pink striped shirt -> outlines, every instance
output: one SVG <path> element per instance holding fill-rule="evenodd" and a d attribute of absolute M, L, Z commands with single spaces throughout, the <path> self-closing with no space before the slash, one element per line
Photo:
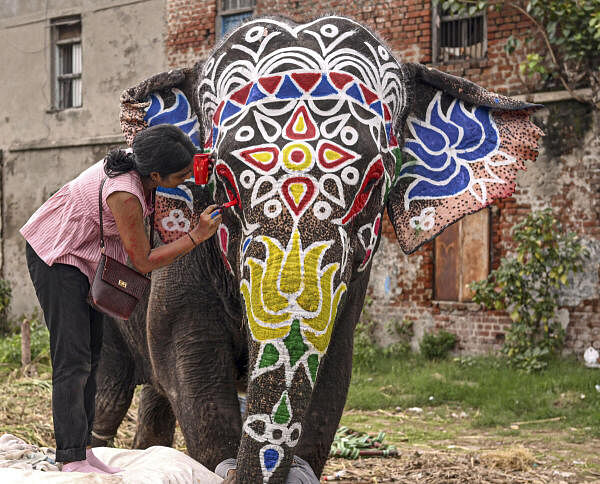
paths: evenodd
<path fill-rule="evenodd" d="M 100 184 L 104 176 L 104 159 L 84 171 L 76 178 L 65 185 L 41 206 L 19 231 L 42 260 L 50 266 L 56 262 L 76 266 L 87 276 L 91 283 L 101 257 L 100 246 L 99 213 L 98 195 Z M 144 219 L 153 211 L 150 202 L 145 199 L 141 179 L 137 172 L 132 171 L 113 178 L 108 178 L 103 187 L 103 219 L 106 254 L 123 263 L 127 262 L 127 254 L 120 238 L 113 214 L 106 203 L 106 198 L 111 194 L 118 191 L 127 192 L 137 196 L 143 209 Z"/>

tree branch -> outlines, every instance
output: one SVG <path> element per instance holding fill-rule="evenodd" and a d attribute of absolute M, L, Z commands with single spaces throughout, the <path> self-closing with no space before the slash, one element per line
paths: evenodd
<path fill-rule="evenodd" d="M 538 31 L 542 36 L 547 49 L 556 68 L 559 79 L 565 88 L 575 100 L 586 104 L 588 101 L 575 93 L 568 83 L 561 67 L 557 60 L 555 53 L 548 36 L 543 26 L 521 6 L 513 1 L 503 0 L 488 0 L 487 3 L 489 5 L 510 6 L 517 10 L 531 22 L 535 25 Z M 476 4 L 478 0 L 456 0 L 460 3 L 471 4 Z"/>

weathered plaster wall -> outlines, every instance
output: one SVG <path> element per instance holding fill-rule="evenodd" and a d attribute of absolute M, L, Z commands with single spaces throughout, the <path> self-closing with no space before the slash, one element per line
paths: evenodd
<path fill-rule="evenodd" d="M 590 250 L 590 259 L 583 272 L 572 278 L 570 287 L 561 294 L 558 318 L 567 329 L 567 348 L 579 354 L 590 344 L 600 349 L 600 191 L 600 116 L 587 107 L 575 102 L 552 103 L 537 116 L 537 121 L 546 132 L 539 159 L 529 166 L 527 172 L 521 172 L 517 180 L 518 189 L 512 198 L 495 204 L 492 208 L 492 267 L 497 267 L 501 258 L 510 254 L 514 245 L 510 237 L 511 229 L 531 211 L 551 207 L 566 229 L 577 232 Z M 483 354 L 500 348 L 510 321 L 505 313 L 497 311 L 483 311 L 474 303 L 439 302 L 433 300 L 433 244 L 428 244 L 413 255 L 405 256 L 400 249 L 388 224 L 384 226 L 384 233 L 379 251 L 374 258 L 369 293 L 374 300 L 369 309 L 369 316 L 382 323 L 407 318 L 414 321 L 415 335 L 412 343 L 415 347 L 424 332 L 444 328 L 459 336 L 458 352 Z M 382 345 L 391 342 L 381 339 Z"/>
<path fill-rule="evenodd" d="M 165 0 L 8 0 L 0 3 L 0 65 L 4 66 L 2 73 L 3 88 L 0 92 L 0 104 L 3 108 L 0 118 L 0 148 L 3 152 L 2 182 L 3 186 L 3 225 L 2 229 L 3 277 L 9 279 L 13 287 L 12 315 L 31 311 L 37 304 L 25 265 L 24 241 L 17 231 L 49 195 L 88 166 L 104 156 L 108 148 L 122 141 L 118 118 L 120 93 L 124 89 L 151 75 L 167 69 L 164 42 L 166 33 Z M 51 112 L 50 43 L 50 18 L 81 14 L 82 30 L 83 84 L 83 107 Z"/>

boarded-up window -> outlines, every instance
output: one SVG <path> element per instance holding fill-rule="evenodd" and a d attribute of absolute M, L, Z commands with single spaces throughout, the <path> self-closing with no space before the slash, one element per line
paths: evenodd
<path fill-rule="evenodd" d="M 69 17 L 52 20 L 51 26 L 53 49 L 53 69 L 54 75 L 53 106 L 56 110 L 82 106 L 82 59 L 81 36 L 81 17 Z"/>
<path fill-rule="evenodd" d="M 485 209 L 466 217 L 445 229 L 435 240 L 435 272 L 434 291 L 436 300 L 457 301 L 471 301 L 473 292 L 467 286 L 472 282 L 484 279 L 488 276 L 490 267 L 490 215 L 489 210 Z"/>

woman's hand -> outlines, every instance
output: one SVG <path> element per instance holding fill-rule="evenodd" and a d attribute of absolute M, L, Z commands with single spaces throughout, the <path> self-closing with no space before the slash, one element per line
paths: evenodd
<path fill-rule="evenodd" d="M 200 216 L 200 219 L 197 225 L 189 232 L 193 240 L 198 244 L 210 238 L 216 231 L 222 220 L 221 210 L 218 209 L 218 205 L 209 205 Z"/>

